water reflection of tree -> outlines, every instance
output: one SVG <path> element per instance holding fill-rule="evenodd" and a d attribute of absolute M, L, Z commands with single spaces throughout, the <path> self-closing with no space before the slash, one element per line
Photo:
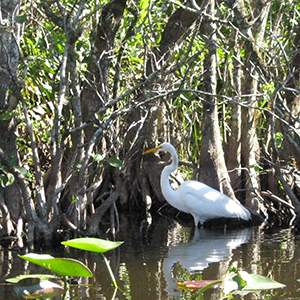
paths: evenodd
<path fill-rule="evenodd" d="M 273 229 L 268 229 L 263 227 L 261 228 L 256 228 L 253 232 L 253 236 L 249 243 L 245 245 L 246 249 L 242 252 L 243 256 L 242 259 L 244 263 L 244 266 L 249 273 L 260 274 L 285 284 L 286 286 L 285 291 L 288 293 L 292 293 L 296 291 L 295 285 L 299 277 L 299 273 L 296 268 L 297 263 L 300 258 L 297 240 L 296 236 L 291 228 L 285 229 L 281 229 L 277 228 Z M 255 293 L 252 299 L 261 299 L 258 292 L 258 298 L 255 298 Z M 278 291 L 273 291 L 273 293 L 278 293 Z"/>

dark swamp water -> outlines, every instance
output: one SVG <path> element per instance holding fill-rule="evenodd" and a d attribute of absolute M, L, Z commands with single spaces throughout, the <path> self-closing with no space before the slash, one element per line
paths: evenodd
<path fill-rule="evenodd" d="M 128 299 L 138 300 L 143 299 L 158 300 L 177 299 L 192 299 L 193 292 L 178 290 L 176 282 L 195 279 L 221 279 L 232 261 L 238 261 L 240 267 L 249 273 L 263 275 L 271 278 L 286 285 L 284 289 L 268 290 L 249 294 L 242 296 L 234 294 L 233 299 L 300 299 L 300 236 L 294 234 L 291 229 L 281 229 L 262 227 L 254 227 L 237 230 L 211 229 L 200 229 L 194 233 L 194 228 L 181 226 L 175 221 L 162 217 L 153 220 L 145 237 L 141 236 L 140 225 L 136 219 L 131 219 L 121 216 L 120 221 L 122 226 L 117 238 L 125 243 L 115 251 L 108 252 L 107 256 L 119 285 L 124 292 L 117 291 L 115 298 L 113 298 L 114 292 L 106 267 L 100 255 L 62 247 L 45 252 L 57 257 L 63 256 L 76 258 L 87 264 L 94 274 L 93 278 L 80 278 L 77 284 L 72 285 L 68 299 Z M 26 262 L 17 256 L 19 250 L 9 250 L 5 248 L 0 248 L 0 299 L 14 299 L 12 285 L 5 283 L 5 279 L 27 273 L 40 273 L 45 272 L 42 268 Z M 217 289 L 206 291 L 204 295 L 196 299 L 223 299 L 222 292 Z M 53 299 L 62 299 L 58 297 Z"/>

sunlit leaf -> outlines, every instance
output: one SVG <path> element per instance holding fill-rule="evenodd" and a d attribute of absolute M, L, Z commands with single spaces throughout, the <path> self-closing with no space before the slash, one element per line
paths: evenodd
<path fill-rule="evenodd" d="M 13 184 L 13 183 L 15 179 L 14 175 L 11 173 L 7 173 L 7 177 L 8 181 L 7 185 L 9 185 Z"/>
<path fill-rule="evenodd" d="M 223 291 L 225 295 L 227 295 L 234 291 L 241 292 L 239 291 L 246 292 L 257 291 L 261 290 L 272 289 L 282 288 L 286 286 L 285 285 L 263 276 L 255 274 L 249 274 L 248 272 L 244 271 L 240 271 L 231 278 L 229 277 L 225 278 L 224 282 L 223 283 Z"/>
<path fill-rule="evenodd" d="M 0 174 L 0 182 L 2 187 L 4 188 L 10 185 L 14 182 L 15 178 L 13 174 L 9 173 L 4 173 L 6 174 Z"/>
<path fill-rule="evenodd" d="M 146 10 L 148 8 L 149 4 L 149 0 L 140 0 L 140 4 L 139 5 L 142 10 Z"/>
<path fill-rule="evenodd" d="M 141 9 L 140 18 L 143 22 L 144 19 L 147 15 L 148 14 L 149 0 L 140 0 L 140 1 L 139 5 Z"/>
<path fill-rule="evenodd" d="M 73 194 L 72 196 L 72 203 L 75 203 L 77 200 L 75 196 Z"/>
<path fill-rule="evenodd" d="M 283 284 L 266 277 L 256 274 L 250 274 L 244 271 L 240 271 L 240 274 L 245 281 L 247 282 L 246 287 L 245 285 L 244 290 L 248 291 L 255 290 L 273 289 L 282 288 L 286 286 Z"/>
<path fill-rule="evenodd" d="M 95 238 L 91 238 L 87 237 L 89 238 L 80 238 L 74 239 L 67 241 L 63 241 L 62 244 L 68 246 L 79 249 L 89 251 L 100 253 L 103 253 L 114 249 L 121 245 L 124 242 L 116 242 Z"/>
<path fill-rule="evenodd" d="M 94 160 L 96 162 L 103 161 L 105 158 L 105 154 L 101 153 L 97 153 L 96 155 L 95 153 Z"/>
<path fill-rule="evenodd" d="M 280 132 L 276 132 L 275 135 L 275 142 L 278 149 L 282 147 L 282 145 L 284 138 L 283 134 Z"/>
<path fill-rule="evenodd" d="M 79 261 L 74 259 L 68 258 L 55 258 L 50 255 L 46 254 L 39 254 L 29 253 L 29 254 L 18 256 L 23 259 L 36 264 L 56 273 L 61 276 L 71 276 L 88 277 L 92 277 L 93 275 L 89 268 Z"/>
<path fill-rule="evenodd" d="M 67 291 L 57 284 L 47 280 L 42 280 L 39 278 L 27 278 L 21 280 L 14 286 L 13 290 L 16 297 L 23 297 L 28 299 L 47 298 L 51 298 L 65 293 Z"/>

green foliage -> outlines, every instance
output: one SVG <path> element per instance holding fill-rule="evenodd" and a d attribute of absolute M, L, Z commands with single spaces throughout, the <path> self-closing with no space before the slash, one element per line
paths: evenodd
<path fill-rule="evenodd" d="M 284 138 L 282 133 L 280 132 L 276 132 L 275 135 L 275 141 L 277 148 L 281 148 L 282 147 L 283 139 Z"/>
<path fill-rule="evenodd" d="M 140 0 L 139 6 L 141 11 L 140 16 L 140 23 L 143 23 L 144 22 L 146 17 L 148 13 L 148 10 L 150 2 L 149 0 Z"/>
<path fill-rule="evenodd" d="M 89 268 L 81 262 L 75 259 L 67 258 L 54 258 L 53 256 L 46 254 L 40 254 L 31 253 L 24 255 L 19 255 L 19 257 L 25 260 L 38 265 L 59 275 L 64 277 L 64 289 L 59 285 L 47 280 L 58 278 L 52 275 L 38 274 L 21 275 L 14 278 L 7 279 L 8 282 L 16 284 L 14 288 L 15 295 L 20 297 L 21 296 L 28 298 L 41 298 L 45 297 L 50 298 L 66 293 L 67 285 L 66 276 L 88 277 L 92 277 L 93 275 Z M 102 255 L 110 275 L 115 288 L 117 289 L 118 287 L 109 263 L 103 253 L 114 249 L 121 245 L 124 242 L 115 242 L 94 238 L 80 238 L 62 242 L 63 245 L 83 250 L 99 253 Z"/>
<path fill-rule="evenodd" d="M 14 114 L 14 111 L 12 110 L 8 110 L 0 114 L 0 121 L 6 121 L 11 119 Z"/>
<path fill-rule="evenodd" d="M 117 168 L 119 168 L 123 167 L 123 165 L 122 161 L 121 161 L 118 159 L 114 157 L 112 157 L 108 159 L 107 162 L 108 162 L 110 166 Z"/>
<path fill-rule="evenodd" d="M 268 84 L 264 84 L 263 87 L 263 91 L 269 95 L 272 95 L 274 93 L 275 89 L 275 84 L 273 81 Z"/>
<path fill-rule="evenodd" d="M 124 243 L 122 242 L 114 242 L 106 240 L 95 238 L 76 238 L 78 239 L 74 239 L 67 241 L 62 242 L 63 245 L 68 246 L 79 249 L 99 253 L 104 253 L 108 251 L 112 250 Z"/>
<path fill-rule="evenodd" d="M 13 174 L 9 172 L 5 166 L 1 166 L 0 164 L 0 171 L 2 171 L 2 173 L 0 175 L 0 182 L 2 187 L 4 188 L 14 183 L 15 178 Z"/>
<path fill-rule="evenodd" d="M 115 157 L 106 158 L 106 155 L 101 153 L 97 153 L 94 157 L 94 161 L 100 163 L 105 161 L 111 166 L 116 168 L 120 168 L 124 166 L 123 165 L 122 161 Z"/>
<path fill-rule="evenodd" d="M 270 289 L 284 288 L 285 285 L 277 282 L 269 278 L 260 275 L 254 274 L 250 274 L 245 271 L 239 271 L 237 267 L 237 262 L 234 262 L 228 269 L 225 278 L 222 280 L 209 280 L 209 283 L 203 287 L 202 281 L 197 281 L 181 282 L 177 285 L 182 289 L 187 288 L 191 290 L 198 290 L 194 297 L 199 296 L 203 294 L 206 290 L 212 287 L 217 285 L 222 284 L 223 293 L 227 297 L 233 294 L 246 294 L 250 292 L 265 290 Z"/>
<path fill-rule="evenodd" d="M 50 255 L 44 254 L 40 254 L 31 253 L 24 255 L 20 255 L 19 257 L 30 262 L 34 263 L 55 273 L 61 276 L 72 276 L 89 277 L 93 276 L 92 272 L 81 262 L 77 260 L 68 258 L 55 258 Z"/>
<path fill-rule="evenodd" d="M 12 172 L 12 169 L 14 169 L 21 173 L 22 175 L 26 177 L 27 175 L 27 171 L 22 167 L 16 165 L 17 163 L 17 158 L 13 155 L 8 158 L 8 166 L 7 166 L 0 162 L 0 183 L 3 188 L 4 188 L 14 183 L 15 179 L 15 177 Z"/>

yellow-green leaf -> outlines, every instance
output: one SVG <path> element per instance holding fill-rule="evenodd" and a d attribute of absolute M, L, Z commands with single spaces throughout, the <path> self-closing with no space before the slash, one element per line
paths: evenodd
<path fill-rule="evenodd" d="M 69 276 L 88 277 L 92 277 L 93 275 L 89 268 L 79 261 L 74 259 L 68 258 L 55 258 L 50 255 L 46 254 L 38 254 L 31 253 L 27 254 L 18 256 L 23 259 L 36 264 L 45 268 L 61 276 Z"/>
<path fill-rule="evenodd" d="M 63 241 L 62 244 L 68 246 L 79 249 L 89 251 L 100 253 L 103 253 L 116 248 L 122 244 L 124 242 L 115 242 L 101 239 L 97 238 L 92 238 L 86 237 L 88 238 L 80 238 L 74 239 L 67 241 Z"/>

